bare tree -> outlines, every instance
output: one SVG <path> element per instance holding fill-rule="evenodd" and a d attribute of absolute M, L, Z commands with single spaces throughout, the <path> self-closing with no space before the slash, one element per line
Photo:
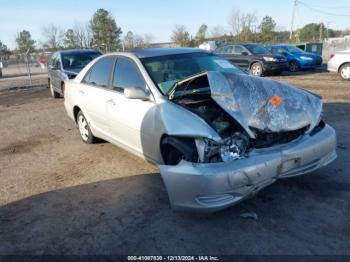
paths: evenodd
<path fill-rule="evenodd" d="M 74 32 L 79 46 L 85 48 L 91 48 L 92 46 L 92 33 L 88 24 L 84 24 L 76 23 L 74 26 L 73 30 Z"/>
<path fill-rule="evenodd" d="M 146 33 L 146 34 L 142 36 L 143 35 L 135 34 L 133 37 L 133 41 L 134 47 L 148 47 L 151 42 L 153 41 L 154 37 L 151 33 Z"/>
<path fill-rule="evenodd" d="M 231 12 L 228 18 L 228 23 L 230 27 L 231 34 L 239 41 L 247 41 L 252 40 L 253 35 L 255 31 L 254 25 L 257 21 L 257 16 L 255 12 L 248 13 L 244 13 L 239 10 L 241 9 L 235 8 L 231 11 Z"/>
<path fill-rule="evenodd" d="M 225 35 L 226 31 L 222 26 L 218 25 L 216 26 L 210 27 L 208 33 L 208 37 L 211 38 L 215 38 L 220 37 L 224 35 Z"/>
<path fill-rule="evenodd" d="M 43 28 L 42 32 L 45 38 L 45 43 L 51 48 L 55 50 L 60 48 L 61 47 L 64 35 L 63 30 L 55 24 L 52 23 L 47 26 Z"/>
<path fill-rule="evenodd" d="M 235 36 L 238 36 L 241 32 L 242 31 L 241 26 L 241 14 L 240 9 L 236 8 L 233 8 L 228 18 L 228 23 L 230 27 L 231 34 Z"/>
<path fill-rule="evenodd" d="M 181 46 L 189 46 L 191 41 L 189 33 L 184 25 L 175 25 L 175 28 L 172 33 L 171 38 L 172 41 Z"/>
<path fill-rule="evenodd" d="M 155 38 L 153 34 L 149 33 L 146 33 L 144 36 L 144 41 L 146 46 L 150 46 L 148 45 L 150 44 L 154 41 L 154 37 Z"/>

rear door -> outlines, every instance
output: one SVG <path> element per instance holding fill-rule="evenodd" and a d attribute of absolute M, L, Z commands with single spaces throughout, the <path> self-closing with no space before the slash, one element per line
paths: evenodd
<path fill-rule="evenodd" d="M 239 67 L 244 68 L 248 68 L 250 63 L 251 58 L 248 51 L 243 46 L 239 45 L 234 45 L 232 51 L 232 52 L 235 57 L 235 62 Z"/>
<path fill-rule="evenodd" d="M 107 106 L 108 117 L 109 117 L 110 132 L 116 142 L 126 146 L 128 149 L 141 156 L 148 153 L 143 151 L 146 146 L 147 141 L 152 141 L 152 132 L 154 129 L 154 111 L 155 103 L 151 100 L 144 101 L 139 99 L 129 99 L 124 96 L 124 88 L 131 87 L 143 89 L 148 93 L 151 94 L 151 93 L 136 63 L 130 58 L 119 56 L 117 58 L 113 72 L 112 85 L 113 92 L 109 93 L 107 98 L 109 102 Z"/>
<path fill-rule="evenodd" d="M 109 97 L 110 92 L 110 84 L 111 70 L 115 59 L 112 55 L 98 60 L 92 67 L 85 76 L 78 88 L 79 104 L 83 107 L 82 109 L 89 122 L 93 129 L 105 136 L 109 136 L 109 123 L 107 115 L 107 105 Z"/>

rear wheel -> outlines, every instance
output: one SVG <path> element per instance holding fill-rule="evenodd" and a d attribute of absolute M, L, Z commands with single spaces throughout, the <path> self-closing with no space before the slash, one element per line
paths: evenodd
<path fill-rule="evenodd" d="M 85 143 L 90 144 L 94 143 L 96 139 L 93 135 L 89 126 L 88 122 L 85 117 L 83 113 L 80 110 L 77 116 L 77 123 L 82 141 Z"/>
<path fill-rule="evenodd" d="M 55 99 L 60 97 L 60 94 L 54 90 L 53 86 L 51 81 L 49 82 L 50 88 L 50 92 L 52 97 L 55 98 Z"/>
<path fill-rule="evenodd" d="M 343 80 L 350 80 L 350 63 L 347 63 L 345 64 L 340 67 L 339 74 Z"/>
<path fill-rule="evenodd" d="M 250 68 L 251 71 L 253 75 L 258 76 L 262 76 L 263 72 L 263 68 L 261 64 L 257 62 L 255 63 L 253 63 Z"/>
<path fill-rule="evenodd" d="M 291 61 L 289 65 L 289 70 L 292 72 L 296 72 L 300 70 L 299 65 L 297 61 Z"/>

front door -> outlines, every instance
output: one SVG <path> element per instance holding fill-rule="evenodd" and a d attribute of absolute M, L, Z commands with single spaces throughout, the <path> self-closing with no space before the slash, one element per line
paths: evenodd
<path fill-rule="evenodd" d="M 124 89 L 128 87 L 141 88 L 150 93 L 145 81 L 135 62 L 126 57 L 118 56 L 114 69 L 112 83 L 112 92 L 109 93 L 107 109 L 109 119 L 110 133 L 115 141 L 127 147 L 128 149 L 141 156 L 148 156 L 150 152 L 146 149 L 150 146 L 148 143 L 151 139 L 154 128 L 154 113 L 155 103 L 150 100 L 145 101 L 138 99 L 129 99 L 124 96 Z"/>

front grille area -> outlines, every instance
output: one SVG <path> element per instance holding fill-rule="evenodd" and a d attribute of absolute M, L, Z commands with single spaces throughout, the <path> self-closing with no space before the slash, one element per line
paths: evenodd
<path fill-rule="evenodd" d="M 292 141 L 296 139 L 301 136 L 308 130 L 309 126 L 305 126 L 305 127 L 295 130 L 291 131 L 277 132 L 267 132 L 260 130 L 252 128 L 255 131 L 256 135 L 256 139 L 252 139 L 251 142 L 252 146 L 256 148 L 261 148 L 268 147 L 279 144 L 284 144 Z"/>

